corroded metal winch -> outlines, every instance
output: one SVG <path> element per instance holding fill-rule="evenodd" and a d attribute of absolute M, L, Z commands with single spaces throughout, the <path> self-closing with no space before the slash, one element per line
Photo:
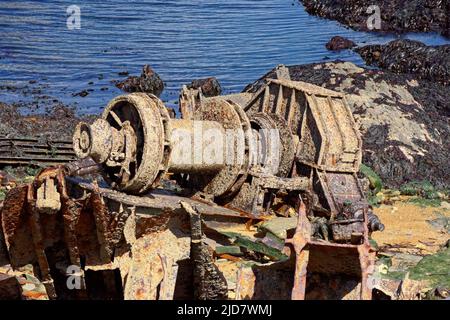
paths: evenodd
<path fill-rule="evenodd" d="M 163 102 L 155 96 L 142 93 L 134 93 L 117 97 L 108 104 L 101 117 L 91 124 L 79 123 L 73 138 L 73 147 L 77 156 L 84 160 L 69 164 L 60 169 L 43 171 L 29 187 L 15 190 L 7 197 L 2 214 L 5 243 L 12 265 L 36 264 L 49 292 L 68 294 L 59 284 L 64 283 L 58 271 L 65 264 L 79 265 L 89 295 L 89 275 L 92 270 L 120 270 L 121 280 L 115 278 L 113 288 L 119 281 L 125 298 L 168 298 L 181 297 L 185 260 L 195 268 L 209 268 L 200 281 L 218 287 L 207 292 L 223 292 L 220 277 L 210 277 L 215 264 L 202 265 L 209 251 L 202 247 L 201 215 L 206 227 L 222 235 L 235 236 L 233 232 L 217 231 L 217 226 L 240 222 L 246 225 L 269 219 L 283 208 L 287 220 L 294 211 L 297 227 L 287 229 L 281 247 L 268 238 L 270 249 L 252 248 L 275 259 L 285 256 L 292 258 L 272 265 L 240 268 L 235 282 L 234 295 L 237 299 L 282 298 L 304 299 L 307 291 L 307 275 L 313 272 L 350 275 L 360 279 L 360 297 L 367 300 L 372 296 L 369 279 L 374 263 L 374 253 L 368 244 L 371 231 L 382 230 L 384 226 L 371 211 L 357 176 L 362 158 L 361 138 L 343 94 L 302 82 L 291 81 L 287 67 L 281 66 L 276 69 L 274 79 L 268 79 L 254 91 L 207 98 L 202 95 L 201 89 L 182 89 L 179 101 L 181 118 L 171 118 Z M 77 178 L 99 170 L 109 187 Z M 280 284 L 277 288 L 262 284 L 265 271 L 271 271 L 271 280 Z M 140 265 L 143 258 L 151 260 L 152 273 L 148 274 Z M 183 213 L 191 216 L 191 230 L 186 231 Z M 284 280 L 274 278 L 286 266 L 289 272 Z M 32 236 L 19 236 L 26 228 L 21 224 L 30 224 Z M 175 181 L 182 193 L 166 187 L 168 182 Z M 66 256 L 55 252 L 62 247 L 67 247 Z M 34 246 L 36 254 L 27 252 Z M 280 294 L 280 287 L 289 288 Z M 266 290 L 257 290 L 260 284 Z M 185 240 L 188 233 L 191 242 Z"/>
<path fill-rule="evenodd" d="M 199 91 L 183 89 L 180 98 L 181 119 L 171 119 L 163 103 L 155 96 L 137 93 L 117 97 L 110 102 L 100 118 L 91 125 L 80 123 L 74 135 L 74 150 L 79 158 L 91 157 L 94 161 L 103 166 L 105 177 L 116 190 L 132 194 L 143 194 L 157 187 L 162 176 L 167 173 L 183 174 L 184 182 L 211 199 L 253 213 L 262 213 L 267 206 L 266 192 L 277 189 L 314 191 L 314 203 L 335 214 L 341 210 L 345 200 L 357 202 L 365 199 L 356 176 L 361 162 L 361 139 L 349 109 L 342 94 L 304 83 L 291 81 L 281 77 L 270 81 L 255 94 L 245 93 L 209 98 L 203 97 Z M 205 159 L 206 151 L 221 154 L 213 159 Z M 279 69 L 279 75 L 285 74 Z"/>
<path fill-rule="evenodd" d="M 262 174 L 286 176 L 288 172 L 286 165 L 292 166 L 293 152 L 289 155 L 292 159 L 286 160 L 286 156 L 279 146 L 293 150 L 294 136 L 290 134 L 285 122 L 276 114 L 257 113 L 249 117 L 242 106 L 232 100 L 233 96 L 225 97 L 203 98 L 198 107 L 182 104 L 182 108 L 186 113 L 186 108 L 196 109 L 191 114 L 180 119 L 171 119 L 163 103 L 154 96 L 138 93 L 116 97 L 107 107 L 102 116 L 91 125 L 84 123 L 78 125 L 73 139 L 74 149 L 79 158 L 90 157 L 104 168 L 105 177 L 115 189 L 134 194 L 143 194 L 156 186 L 163 175 L 169 172 L 189 175 L 187 179 L 191 185 L 204 194 L 218 199 L 235 195 L 245 181 L 251 170 L 257 170 Z M 277 162 L 282 157 L 281 169 Z M 306 179 L 303 186 L 307 187 Z M 187 94 L 198 94 L 191 92 Z"/>

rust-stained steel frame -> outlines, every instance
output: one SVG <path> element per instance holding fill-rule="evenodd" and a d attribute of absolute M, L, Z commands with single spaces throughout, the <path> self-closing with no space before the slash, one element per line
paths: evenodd
<path fill-rule="evenodd" d="M 311 239 L 310 224 L 306 214 L 306 208 L 302 200 L 300 200 L 298 224 L 294 236 L 286 241 L 287 244 L 293 247 L 295 255 L 295 264 L 294 283 L 291 296 L 292 300 L 304 300 L 306 296 L 306 284 L 308 271 L 315 271 L 308 268 L 311 250 L 322 250 L 326 248 L 334 251 L 345 250 L 351 251 L 358 257 L 361 277 L 361 286 L 359 296 L 361 300 L 372 300 L 372 289 L 369 280 L 369 275 L 373 272 L 375 253 L 371 248 L 368 239 L 368 234 L 367 225 L 365 225 L 365 234 L 363 243 L 357 245 L 332 243 L 328 242 L 319 242 Z M 367 213 L 364 218 L 367 220 Z"/>
<path fill-rule="evenodd" d="M 51 165 L 57 165 L 70 162 L 77 159 L 74 150 L 73 152 L 72 142 L 64 140 L 55 140 L 40 138 L 22 138 L 0 137 L 0 165 L 28 165 L 32 164 Z"/>

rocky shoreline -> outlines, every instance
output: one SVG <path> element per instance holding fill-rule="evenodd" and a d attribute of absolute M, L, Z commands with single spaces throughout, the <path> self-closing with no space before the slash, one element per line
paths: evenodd
<path fill-rule="evenodd" d="M 450 45 L 432 46 L 427 46 L 421 42 L 409 40 L 396 40 L 384 45 L 370 45 L 357 48 L 354 50 L 365 60 L 366 64 L 371 65 L 400 74 L 415 74 L 420 78 L 438 82 L 446 85 L 450 85 Z"/>
<path fill-rule="evenodd" d="M 76 116 L 74 109 L 58 102 L 48 108 L 47 112 L 43 114 L 36 114 L 24 115 L 18 110 L 23 107 L 19 104 L 6 104 L 0 101 L 0 136 L 5 137 L 45 137 L 53 140 L 66 140 L 71 141 L 74 130 L 79 121 L 84 121 L 91 122 L 96 116 L 84 116 L 82 117 Z"/>
<path fill-rule="evenodd" d="M 325 0 L 300 0 L 309 14 L 318 16 L 329 19 L 335 20 L 356 30 L 371 31 L 366 22 L 374 12 L 367 9 L 374 5 L 380 8 L 381 23 L 379 31 L 400 33 L 409 32 L 436 32 L 446 37 L 450 37 L 450 2 L 441 0 L 411 0 L 406 2 L 401 0 L 349 0 L 345 1 Z"/>

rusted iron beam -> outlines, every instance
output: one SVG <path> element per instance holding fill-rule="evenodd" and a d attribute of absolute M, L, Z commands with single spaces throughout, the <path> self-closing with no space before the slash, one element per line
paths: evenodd
<path fill-rule="evenodd" d="M 105 188 L 97 188 L 100 195 L 106 198 L 120 202 L 130 206 L 135 206 L 137 211 L 141 208 L 151 208 L 155 214 L 160 214 L 169 211 L 178 211 L 183 208 L 180 203 L 183 201 L 191 205 L 203 215 L 208 216 L 220 215 L 226 217 L 260 220 L 263 218 L 242 211 L 238 211 L 230 209 L 217 205 L 212 205 L 199 201 L 179 196 L 158 190 L 156 190 L 145 196 L 135 196 L 122 193 Z M 69 182 L 74 183 L 83 189 L 93 191 L 94 189 L 94 185 L 90 183 L 82 182 L 76 179 L 66 178 Z"/>
<path fill-rule="evenodd" d="M 309 258 L 309 249 L 307 246 L 310 239 L 311 231 L 311 226 L 306 214 L 306 207 L 300 196 L 299 198 L 298 221 L 295 233 L 293 238 L 285 240 L 287 241 L 285 242 L 293 247 L 296 259 L 295 264 L 294 283 L 291 296 L 292 300 L 305 300 L 307 270 Z"/>
<path fill-rule="evenodd" d="M 214 263 L 212 255 L 208 248 L 208 246 L 204 241 L 204 237 L 202 229 L 202 223 L 201 214 L 186 202 L 181 202 L 181 205 L 185 211 L 189 214 L 191 227 L 191 257 L 194 268 L 194 287 L 196 298 L 202 300 L 224 300 L 227 296 L 227 284 L 225 278 Z"/>

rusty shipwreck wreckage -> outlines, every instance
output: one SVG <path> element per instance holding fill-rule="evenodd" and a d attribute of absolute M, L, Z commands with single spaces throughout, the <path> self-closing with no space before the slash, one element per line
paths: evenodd
<path fill-rule="evenodd" d="M 10 264 L 13 269 L 32 264 L 34 275 L 43 283 L 49 299 L 170 299 L 187 298 L 210 299 L 308 299 L 310 273 L 356 278 L 355 298 L 372 299 L 370 276 L 373 270 L 375 254 L 369 244 L 370 233 L 384 228 L 367 204 L 357 173 L 361 162 L 361 139 L 352 115 L 342 94 L 306 83 L 291 81 L 287 69 L 280 66 L 275 79 L 267 79 L 257 92 L 205 97 L 199 89 L 182 89 L 179 102 L 181 118 L 171 118 L 164 104 L 155 96 L 140 93 L 118 96 L 110 102 L 99 119 L 92 124 L 79 123 L 73 138 L 73 149 L 80 160 L 43 169 L 31 184 L 14 188 L 7 194 L 1 213 L 0 264 Z M 244 147 L 234 152 L 231 163 L 181 163 L 174 160 L 192 140 L 195 123 L 223 132 L 232 129 L 244 138 Z M 281 228 L 281 236 L 268 232 L 252 237 L 235 231 L 237 226 L 246 232 L 276 217 L 280 221 L 290 221 L 289 227 Z M 250 140 L 257 141 L 257 153 L 266 159 L 263 163 L 252 161 Z M 75 291 L 67 288 L 67 278 L 76 275 L 82 286 Z M 232 275 L 227 277 L 219 261 L 233 262 Z M 175 130 L 190 139 L 176 143 Z M 68 272 L 68 266 L 78 266 L 75 273 Z M 201 137 L 201 145 L 209 144 L 206 137 Z M 266 134 L 275 130 L 276 135 Z"/>

